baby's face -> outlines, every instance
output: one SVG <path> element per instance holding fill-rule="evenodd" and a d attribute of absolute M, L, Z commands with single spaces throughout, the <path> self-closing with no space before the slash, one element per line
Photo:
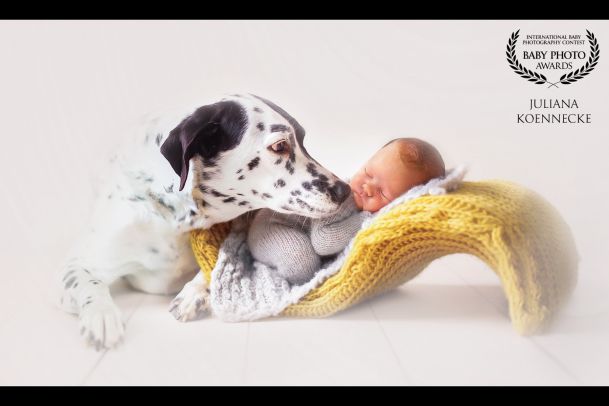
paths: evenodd
<path fill-rule="evenodd" d="M 413 187 L 417 185 L 425 182 L 426 178 L 425 174 L 415 170 L 409 170 L 405 167 L 400 158 L 395 144 L 389 144 L 375 153 L 351 179 L 350 184 L 356 205 L 361 210 L 372 212 L 376 212 L 394 199 Z"/>

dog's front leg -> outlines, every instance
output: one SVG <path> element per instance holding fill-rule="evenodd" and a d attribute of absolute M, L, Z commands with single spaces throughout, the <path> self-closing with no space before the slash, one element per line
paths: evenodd
<path fill-rule="evenodd" d="M 202 272 L 199 270 L 194 278 L 186 284 L 179 294 L 170 302 L 169 310 L 176 319 L 183 322 L 190 321 L 198 319 L 206 314 L 210 308 L 210 295 L 209 286 Z"/>
<path fill-rule="evenodd" d="M 92 345 L 98 350 L 105 348 L 112 348 L 121 342 L 124 334 L 124 326 L 120 310 L 114 303 L 110 295 L 109 286 L 96 276 L 98 272 L 90 267 L 85 267 L 76 260 L 71 260 L 65 265 L 61 280 L 63 292 L 60 303 L 62 308 L 68 312 L 78 314 L 80 333 L 85 339 L 88 345 Z"/>

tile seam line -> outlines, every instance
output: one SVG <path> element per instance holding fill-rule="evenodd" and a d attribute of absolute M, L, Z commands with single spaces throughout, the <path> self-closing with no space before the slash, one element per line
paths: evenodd
<path fill-rule="evenodd" d="M 369 303 L 368 306 L 372 313 L 386 342 L 387 342 L 397 362 L 400 369 L 408 384 L 415 385 L 416 383 L 415 381 L 405 369 L 393 345 L 381 323 L 374 310 L 372 304 Z"/>
<path fill-rule="evenodd" d="M 242 385 L 245 386 L 247 385 L 247 368 L 248 364 L 249 346 L 250 331 L 251 323 L 252 322 L 248 321 L 247 326 L 246 340 L 245 347 L 245 356 L 243 369 L 242 378 Z"/>

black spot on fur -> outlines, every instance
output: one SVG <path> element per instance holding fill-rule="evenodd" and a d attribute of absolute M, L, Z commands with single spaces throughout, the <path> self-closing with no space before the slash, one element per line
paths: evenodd
<path fill-rule="evenodd" d="M 74 283 L 76 281 L 76 277 L 73 277 L 69 279 L 65 284 L 65 289 L 67 289 L 71 287 Z"/>
<path fill-rule="evenodd" d="M 271 195 L 267 193 L 263 193 L 262 196 L 264 198 L 272 198 L 272 195 Z"/>
<path fill-rule="evenodd" d="M 286 126 L 282 124 L 272 124 L 270 130 L 272 132 L 285 132 L 289 131 L 289 128 Z"/>
<path fill-rule="evenodd" d="M 317 177 L 318 175 L 318 173 L 316 169 L 316 165 L 312 163 L 308 163 L 307 166 L 307 172 L 309 172 L 313 177 Z"/>
<path fill-rule="evenodd" d="M 165 191 L 168 193 L 173 193 L 173 189 L 174 185 L 173 183 L 168 187 L 170 188 L 165 187 Z"/>
<path fill-rule="evenodd" d="M 295 148 L 296 142 L 293 135 L 291 133 L 289 136 L 290 147 L 289 158 L 290 162 L 294 163 L 295 161 Z"/>
<path fill-rule="evenodd" d="M 254 107 L 254 109 L 252 109 L 256 112 L 261 113 L 264 111 L 258 107 Z"/>
<path fill-rule="evenodd" d="M 319 176 L 318 174 L 318 178 L 320 181 L 327 182 L 328 180 L 328 179 L 325 175 L 321 174 Z"/>
<path fill-rule="evenodd" d="M 168 209 L 172 212 L 175 212 L 175 207 L 164 200 L 163 196 L 153 192 L 149 191 L 148 194 L 149 197 L 162 206 Z"/>
<path fill-rule="evenodd" d="M 217 191 L 214 189 L 212 189 L 211 192 L 213 196 L 218 197 L 228 197 L 228 195 L 222 193 Z"/>
<path fill-rule="evenodd" d="M 161 135 L 160 133 L 156 135 L 155 142 L 157 146 L 161 146 L 160 145 L 162 138 L 162 133 Z"/>
<path fill-rule="evenodd" d="M 210 180 L 211 178 L 211 174 L 208 172 L 202 172 L 203 181 L 204 180 Z"/>
<path fill-rule="evenodd" d="M 285 205 L 282 205 L 281 208 L 285 210 L 289 210 L 287 211 L 291 210 L 291 208 Z"/>
<path fill-rule="evenodd" d="M 260 131 L 264 131 L 264 124 L 261 122 L 260 121 L 257 125 L 257 127 Z"/>
<path fill-rule="evenodd" d="M 144 201 L 146 200 L 143 196 L 135 195 L 137 196 L 133 196 L 128 199 L 131 201 Z"/>
<path fill-rule="evenodd" d="M 191 209 L 190 211 L 190 215 L 193 216 L 197 214 L 194 210 Z"/>
<path fill-rule="evenodd" d="M 312 186 L 316 188 L 319 191 L 323 193 L 326 191 L 329 185 L 328 182 L 323 182 L 318 179 L 316 179 L 311 182 Z"/>
<path fill-rule="evenodd" d="M 279 179 L 275 182 L 274 186 L 275 188 L 284 187 L 285 185 L 285 181 L 281 180 L 283 179 Z"/>
<path fill-rule="evenodd" d="M 216 160 L 217 162 L 217 157 L 212 157 L 210 158 L 203 158 L 203 161 L 204 167 L 213 167 L 217 166 Z"/>
<path fill-rule="evenodd" d="M 282 158 L 278 158 L 274 163 L 276 165 L 281 164 L 282 162 Z"/>
<path fill-rule="evenodd" d="M 285 166 L 286 170 L 292 175 L 294 174 L 294 167 L 292 166 L 292 162 L 289 160 L 287 160 Z"/>
<path fill-rule="evenodd" d="M 295 199 L 300 206 L 300 207 L 309 209 L 309 211 L 313 212 L 313 207 L 312 207 L 308 204 L 299 198 Z"/>
<path fill-rule="evenodd" d="M 245 196 L 241 193 L 237 193 L 237 195 L 241 196 Z"/>
<path fill-rule="evenodd" d="M 250 170 L 251 170 L 257 166 L 259 166 L 258 165 L 260 161 L 260 157 L 257 157 L 253 159 L 247 164 L 249 169 Z"/>
<path fill-rule="evenodd" d="M 255 195 L 259 194 L 258 193 L 257 191 L 252 189 L 252 193 Z"/>
<path fill-rule="evenodd" d="M 241 173 L 243 169 L 238 169 L 240 170 L 237 170 L 236 174 L 237 174 Z"/>
<path fill-rule="evenodd" d="M 245 201 L 241 201 L 239 204 L 239 206 L 242 206 L 247 204 L 250 202 Z"/>
<path fill-rule="evenodd" d="M 210 192 L 209 191 L 209 190 L 207 186 L 203 185 L 200 185 L 198 186 L 200 191 L 205 194 Z"/>
<path fill-rule="evenodd" d="M 238 178 L 238 180 L 243 180 L 244 179 L 244 175 L 240 175 Z"/>
<path fill-rule="evenodd" d="M 292 196 L 301 195 L 301 191 L 299 190 L 294 190 L 290 192 L 292 193 L 291 194 Z"/>
<path fill-rule="evenodd" d="M 168 209 L 172 212 L 175 212 L 175 207 L 172 205 L 167 203 L 161 198 L 158 200 L 160 204 Z"/>
<path fill-rule="evenodd" d="M 225 199 L 223 199 L 223 202 L 228 203 L 233 202 L 237 199 L 234 197 L 229 197 Z"/>
<path fill-rule="evenodd" d="M 288 202 L 290 203 L 288 204 L 293 204 L 293 200 L 291 197 Z"/>
<path fill-rule="evenodd" d="M 303 182 L 302 185 L 304 189 L 310 191 L 312 187 L 310 182 Z"/>

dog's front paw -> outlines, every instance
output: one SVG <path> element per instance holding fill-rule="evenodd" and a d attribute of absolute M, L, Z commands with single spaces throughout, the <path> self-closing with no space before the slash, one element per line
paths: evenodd
<path fill-rule="evenodd" d="M 169 311 L 178 321 L 185 322 L 199 319 L 207 313 L 210 308 L 209 291 L 206 285 L 196 285 L 191 282 L 187 284 L 184 288 L 172 301 L 169 307 Z"/>
<path fill-rule="evenodd" d="M 80 333 L 85 338 L 87 345 L 92 346 L 98 351 L 107 348 L 112 348 L 119 344 L 122 340 L 124 335 L 124 325 L 122 319 L 121 312 L 114 303 L 97 304 L 92 303 L 80 311 Z"/>

